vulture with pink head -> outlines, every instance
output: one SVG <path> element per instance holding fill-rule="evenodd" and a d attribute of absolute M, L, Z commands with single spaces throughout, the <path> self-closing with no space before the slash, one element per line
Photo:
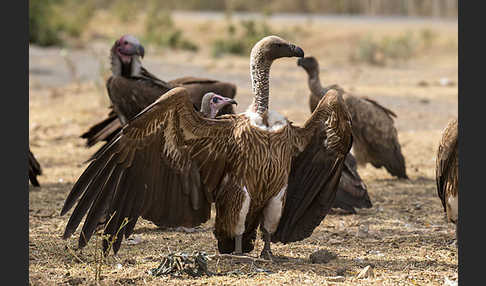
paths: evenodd
<path fill-rule="evenodd" d="M 164 93 L 175 87 L 185 87 L 188 91 L 191 101 L 195 105 L 196 110 L 200 110 L 202 98 L 207 92 L 213 92 L 227 98 L 234 98 L 236 93 L 236 86 L 231 83 L 218 81 L 212 79 L 191 77 L 191 76 L 179 78 L 168 82 L 161 80 L 151 73 L 142 65 L 141 60 L 144 56 L 145 50 L 137 38 L 131 35 L 124 35 L 114 43 L 110 51 L 111 67 L 112 74 L 107 81 L 106 86 L 109 97 L 112 103 L 108 117 L 100 122 L 94 125 L 87 131 L 80 136 L 88 141 L 85 143 L 90 147 L 101 141 L 109 141 L 116 136 L 126 122 L 155 101 Z M 220 114 L 234 113 L 233 107 L 229 105 L 220 110 Z"/>

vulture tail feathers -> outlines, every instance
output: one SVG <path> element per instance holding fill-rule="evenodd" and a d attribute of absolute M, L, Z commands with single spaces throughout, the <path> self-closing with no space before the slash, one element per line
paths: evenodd
<path fill-rule="evenodd" d="M 396 142 L 395 147 L 392 154 L 390 154 L 390 158 L 383 163 L 384 166 L 387 171 L 392 175 L 401 179 L 408 179 L 408 174 L 407 176 L 406 171 L 405 160 L 402 154 L 401 149 L 398 142 Z"/>
<path fill-rule="evenodd" d="M 357 172 L 357 167 L 355 157 L 349 152 L 344 162 L 344 166 L 341 177 L 333 208 L 340 208 L 354 214 L 356 213 L 355 208 L 371 208 L 372 204 L 368 194 L 366 186 Z"/>
<path fill-rule="evenodd" d="M 110 142 L 118 133 L 121 129 L 122 125 L 115 112 L 111 111 L 107 118 L 100 122 L 94 125 L 87 131 L 80 136 L 81 138 L 86 139 L 86 146 L 91 147 L 97 143 L 103 141 Z"/>

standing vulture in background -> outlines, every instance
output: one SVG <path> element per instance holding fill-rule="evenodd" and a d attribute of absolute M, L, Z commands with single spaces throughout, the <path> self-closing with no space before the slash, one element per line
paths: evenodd
<path fill-rule="evenodd" d="M 41 187 L 37 179 L 37 176 L 42 174 L 42 170 L 41 167 L 39 163 L 32 152 L 31 151 L 29 146 L 28 155 L 28 165 L 29 169 L 28 172 L 29 180 L 33 186 L 37 187 Z"/>
<path fill-rule="evenodd" d="M 311 94 L 309 100 L 309 104 L 311 112 L 315 109 L 319 101 L 329 89 L 336 89 L 342 94 L 346 105 L 352 117 L 353 145 L 353 152 L 359 165 L 370 163 L 376 168 L 385 167 L 388 172 L 392 175 L 399 178 L 408 179 L 406 172 L 405 161 L 398 138 L 397 131 L 394 125 L 394 121 L 395 113 L 384 107 L 374 100 L 366 97 L 360 97 L 354 96 L 345 92 L 337 85 L 333 85 L 323 88 L 320 81 L 319 74 L 319 65 L 317 61 L 314 57 L 306 57 L 298 60 L 297 64 L 303 68 L 308 73 L 308 83 Z"/>
<path fill-rule="evenodd" d="M 458 157 L 458 123 L 457 119 L 453 119 L 448 124 L 444 131 L 443 131 L 441 140 L 439 144 L 436 163 L 436 180 L 438 195 L 441 200 L 444 210 L 447 216 L 447 220 L 453 223 L 457 224 L 458 216 L 458 170 L 459 166 Z"/>
<path fill-rule="evenodd" d="M 80 197 L 66 227 L 63 237 L 68 239 L 72 235 L 85 215 L 85 220 L 79 239 L 79 247 L 84 247 L 91 237 L 100 219 L 109 214 L 111 218 L 103 231 L 110 238 L 115 254 L 119 249 L 123 238 L 131 234 L 139 216 L 148 217 L 149 211 L 176 212 L 183 208 L 178 201 L 170 201 L 165 198 L 175 192 L 189 195 L 195 211 L 186 210 L 184 214 L 198 216 L 197 209 L 209 209 L 211 202 L 215 202 L 216 213 L 214 233 L 221 253 L 245 253 L 253 250 L 257 227 L 262 226 L 264 246 L 261 256 L 271 260 L 270 241 L 290 242 L 308 238 L 328 213 L 334 201 L 344 162 L 352 144 L 351 121 L 342 97 L 334 89 L 328 92 L 302 127 L 295 126 L 283 116 L 269 109 L 269 72 L 273 60 L 284 57 L 304 57 L 302 49 L 276 36 L 268 36 L 256 43 L 251 52 L 250 68 L 254 99 L 245 113 L 224 115 L 214 119 L 205 118 L 195 110 L 188 91 L 184 88 L 175 88 L 166 93 L 129 121 L 118 135 L 104 146 L 76 182 L 66 200 L 61 215 L 67 212 Z M 169 170 L 187 178 L 168 181 L 163 175 Z M 193 227 L 210 217 L 204 219 L 178 216 L 179 223 L 193 219 Z M 111 245 L 104 239 L 104 251 Z M 127 218 L 129 223 L 121 227 Z M 206 205 L 197 205 L 206 201 Z"/>
<path fill-rule="evenodd" d="M 198 111 L 201 106 L 201 102 L 203 95 L 209 92 L 213 92 L 228 98 L 234 98 L 236 91 L 236 86 L 233 84 L 210 79 L 190 77 L 185 77 L 166 82 L 159 79 L 148 71 L 142 65 L 141 60 L 144 56 L 144 48 L 135 36 L 125 35 L 115 42 L 110 51 L 111 67 L 112 75 L 107 81 L 106 85 L 109 96 L 112 103 L 111 110 L 107 118 L 91 127 L 88 131 L 81 135 L 81 138 L 87 139 L 87 146 L 90 147 L 101 141 L 110 141 L 121 129 L 126 122 L 160 97 L 160 95 L 175 87 L 181 86 L 187 88 L 191 101 Z M 233 107 L 230 104 L 221 110 L 220 114 L 234 113 Z"/>

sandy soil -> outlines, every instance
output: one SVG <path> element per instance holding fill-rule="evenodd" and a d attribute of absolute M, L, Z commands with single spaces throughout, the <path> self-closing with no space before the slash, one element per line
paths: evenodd
<path fill-rule="evenodd" d="M 213 271 L 241 270 L 241 274 L 212 277 L 155 277 L 146 272 L 158 265 L 168 253 L 202 251 L 212 255 L 218 252 L 212 232 L 213 218 L 191 233 L 175 230 L 162 230 L 139 218 L 134 236 L 142 242 L 132 245 L 124 243 L 117 256 L 110 255 L 99 263 L 100 236 L 93 237 L 88 246 L 80 252 L 76 248 L 79 231 L 69 240 L 62 240 L 61 236 L 70 214 L 60 217 L 60 209 L 74 182 L 86 167 L 83 162 L 98 148 L 86 149 L 79 135 L 107 114 L 108 100 L 104 86 L 108 65 L 108 52 L 112 38 L 126 32 L 137 34 L 137 26 L 125 31 L 118 25 L 107 25 L 102 33 L 94 28 L 86 36 L 84 49 L 66 50 L 30 46 L 29 115 L 30 147 L 42 165 L 44 174 L 39 178 L 42 188 L 29 188 L 29 280 L 32 285 L 64 285 L 95 284 L 96 268 L 101 267 L 101 285 L 235 285 L 442 285 L 445 279 L 457 279 L 457 249 L 454 243 L 456 227 L 446 222 L 435 184 L 435 156 L 441 132 L 449 120 L 457 116 L 457 22 L 411 21 L 334 21 L 325 19 L 306 22 L 288 20 L 284 24 L 305 27 L 305 32 L 293 40 L 308 54 L 320 59 L 322 84 L 338 83 L 351 93 L 370 96 L 396 112 L 396 124 L 410 180 L 395 180 L 383 169 L 376 169 L 368 165 L 358 170 L 368 187 L 373 207 L 359 210 L 357 215 L 346 215 L 336 211 L 328 216 L 308 239 L 287 245 L 273 244 L 273 252 L 283 261 L 243 263 L 227 259 L 214 259 L 208 264 Z M 209 43 L 222 28 L 221 19 L 191 17 L 184 14 L 175 17 L 176 23 L 203 47 L 199 53 L 160 50 L 147 46 L 144 64 L 161 78 L 167 80 L 186 75 L 201 76 L 234 82 L 238 87 L 238 112 L 243 112 L 252 99 L 249 81 L 248 58 L 232 56 L 215 59 L 210 57 Z M 357 37 L 364 34 L 391 35 L 411 31 L 418 32 L 425 28 L 430 29 L 438 34 L 435 44 L 408 61 L 379 67 L 349 61 L 349 53 L 355 46 Z M 280 112 L 296 123 L 302 123 L 310 115 L 307 104 L 308 91 L 305 72 L 296 66 L 296 59 L 281 59 L 273 65 L 271 75 L 271 108 Z M 327 250 L 338 256 L 326 264 L 312 264 L 308 255 L 318 250 Z M 358 273 L 369 264 L 373 270 L 374 277 L 357 278 Z M 251 256 L 256 258 L 264 245 L 259 239 Z M 102 23 L 109 22 L 106 15 L 100 14 L 97 19 Z M 441 85 L 440 80 L 447 78 L 453 84 Z M 255 267 L 271 271 L 267 273 L 256 272 Z"/>

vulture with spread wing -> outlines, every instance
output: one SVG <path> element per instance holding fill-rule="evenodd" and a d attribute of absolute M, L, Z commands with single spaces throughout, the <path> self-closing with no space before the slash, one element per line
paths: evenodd
<path fill-rule="evenodd" d="M 439 144 L 436 162 L 436 180 L 438 195 L 441 200 L 444 210 L 447 216 L 448 221 L 455 223 L 457 223 L 458 217 L 458 170 L 459 166 L 458 153 L 458 123 L 457 119 L 453 119 L 448 124 L 444 131 L 443 131 L 441 140 Z"/>
<path fill-rule="evenodd" d="M 223 115 L 214 119 L 206 118 L 199 112 L 195 111 L 186 88 L 173 88 L 127 122 L 120 133 L 104 146 L 76 182 L 66 200 L 60 215 L 65 213 L 78 201 L 67 224 L 63 237 L 68 238 L 74 233 L 85 214 L 86 216 L 79 238 L 79 246 L 84 247 L 93 234 L 99 221 L 108 214 L 110 218 L 103 232 L 112 239 L 114 253 L 118 251 L 123 238 L 131 234 L 139 217 L 166 219 L 162 214 L 183 211 L 187 217 L 180 216 L 174 222 L 194 226 L 210 218 L 202 210 L 208 210 L 214 201 L 216 212 L 214 231 L 220 252 L 241 254 L 253 250 L 257 227 L 262 226 L 264 246 L 261 256 L 272 258 L 270 241 L 287 243 L 307 238 L 326 216 L 333 204 L 346 157 L 352 145 L 351 119 L 341 96 L 334 89 L 328 92 L 302 127 L 295 126 L 283 116 L 269 109 L 269 74 L 272 61 L 284 57 L 304 57 L 302 49 L 276 36 L 268 36 L 256 43 L 251 52 L 250 68 L 254 99 L 245 113 Z M 169 171 L 180 175 L 167 180 L 165 176 Z M 104 239 L 104 250 L 111 245 Z"/>
<path fill-rule="evenodd" d="M 309 100 L 309 104 L 311 112 L 315 109 L 318 103 L 328 89 L 337 89 L 343 96 L 346 105 L 352 117 L 353 141 L 352 151 L 359 165 L 370 163 L 376 168 L 384 167 L 392 175 L 399 178 L 407 179 L 405 163 L 394 122 L 395 113 L 374 100 L 367 97 L 360 97 L 349 94 L 337 85 L 331 85 L 326 87 L 322 87 L 319 76 L 319 65 L 317 60 L 313 57 L 307 57 L 298 60 L 297 64 L 303 68 L 308 74 L 308 84 L 311 92 Z"/>
<path fill-rule="evenodd" d="M 81 137 L 87 139 L 87 146 L 90 147 L 101 141 L 110 141 L 121 129 L 126 122 L 160 97 L 160 95 L 175 87 L 181 86 L 187 88 L 192 102 L 198 111 L 201 106 L 201 102 L 203 95 L 209 92 L 213 92 L 228 98 L 234 98 L 236 93 L 236 86 L 233 84 L 205 78 L 185 77 L 166 82 L 158 78 L 142 66 L 141 60 L 144 56 L 144 48 L 136 37 L 129 35 L 124 35 L 114 43 L 111 49 L 110 57 L 112 74 L 106 84 L 108 94 L 112 103 L 111 109 L 107 118 L 91 127 L 88 131 L 82 134 Z M 233 107 L 229 105 L 220 110 L 220 114 L 234 113 Z"/>
<path fill-rule="evenodd" d="M 29 180 L 33 186 L 37 187 L 41 187 L 37 179 L 37 176 L 42 174 L 42 170 L 40 165 L 39 163 L 32 152 L 31 151 L 29 146 L 28 155 L 28 168 L 29 166 L 28 174 Z"/>

